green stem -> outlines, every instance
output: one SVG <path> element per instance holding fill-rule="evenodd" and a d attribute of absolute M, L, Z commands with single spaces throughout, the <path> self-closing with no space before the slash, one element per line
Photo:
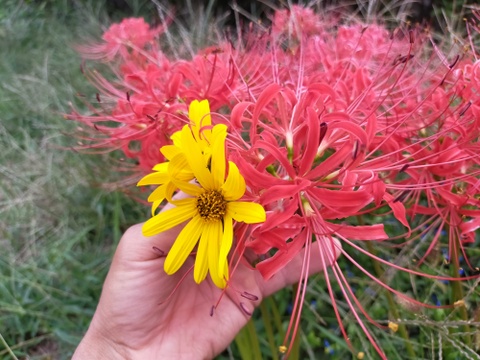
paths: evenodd
<path fill-rule="evenodd" d="M 461 282 L 460 280 L 456 281 L 452 281 L 452 291 L 451 295 L 452 305 L 459 301 L 463 301 L 464 297 L 464 294 Z M 452 273 L 451 276 L 454 278 L 460 278 L 460 269 L 461 269 L 458 258 L 452 259 L 452 265 L 451 269 Z M 459 304 L 458 309 L 461 319 L 467 322 L 468 320 L 468 313 L 465 304 Z M 472 346 L 472 340 L 470 335 L 464 335 L 465 344 L 471 348 Z M 471 332 L 470 325 L 466 324 L 462 326 L 462 331 L 467 334 Z M 455 245 L 456 249 L 460 249 L 461 247 L 460 241 L 457 237 L 455 240 Z"/>
<path fill-rule="evenodd" d="M 404 339 L 405 347 L 410 358 L 416 358 L 415 352 L 410 342 L 408 332 L 404 324 L 397 324 L 399 325 L 398 329 L 400 336 Z M 389 305 L 389 309 L 391 316 L 395 319 L 400 319 L 399 313 L 391 292 L 387 291 L 384 291 L 387 301 Z M 378 261 L 372 258 L 374 270 L 378 278 L 382 277 L 384 272 L 380 265 Z M 367 248 L 370 254 L 377 257 L 377 252 L 373 245 L 370 241 L 366 241 Z M 357 218 L 360 225 L 364 224 L 363 220 L 359 215 Z"/>
<path fill-rule="evenodd" d="M 409 339 L 409 335 L 405 325 L 403 324 L 398 324 L 398 331 L 400 335 L 404 340 L 405 347 L 410 358 L 417 358 L 415 352 Z M 393 319 L 398 319 L 400 318 L 398 310 L 395 302 L 392 295 L 390 291 L 384 291 L 385 295 L 387 299 L 389 306 L 389 311 Z M 380 279 L 384 272 L 379 263 L 379 262 L 372 258 L 374 270 L 376 274 Z M 371 242 L 368 241 L 366 242 L 368 251 L 373 255 L 376 256 L 377 254 L 375 249 Z"/>
<path fill-rule="evenodd" d="M 265 327 L 265 331 L 267 336 L 267 340 L 269 344 L 271 352 L 272 360 L 279 360 L 278 353 L 278 347 L 275 341 L 275 337 L 274 332 L 272 325 L 273 320 L 270 311 L 269 306 L 265 300 L 260 304 L 261 316 Z M 277 306 L 273 303 L 270 303 L 270 306 Z"/>
<path fill-rule="evenodd" d="M 300 359 L 300 338 L 301 340 L 300 333 L 301 329 L 298 329 L 297 333 L 291 345 L 292 349 L 290 353 L 290 357 L 292 360 L 296 360 Z"/>
<path fill-rule="evenodd" d="M 118 243 L 120 239 L 122 234 L 121 227 L 121 222 L 122 204 L 121 197 L 118 191 L 116 191 L 114 195 L 114 199 L 113 220 L 113 239 L 114 243 Z"/>
<path fill-rule="evenodd" d="M 295 337 L 291 339 L 291 341 L 289 345 L 291 348 L 289 359 L 296 360 L 300 359 L 300 333 L 301 329 L 299 328 L 296 332 Z M 294 297 L 297 293 L 299 286 L 298 282 L 292 286 L 293 294 Z M 297 315 L 300 316 L 300 314 Z"/>
<path fill-rule="evenodd" d="M 240 353 L 240 358 L 243 360 L 262 360 L 262 358 L 259 341 L 258 340 L 258 335 L 256 331 L 255 326 L 253 319 L 251 319 L 246 325 L 237 335 L 235 339 L 236 344 Z"/>
<path fill-rule="evenodd" d="M 282 317 L 279 310 L 277 305 L 276 304 L 273 296 L 270 296 L 267 300 L 269 304 L 269 309 L 271 310 L 274 324 L 276 327 L 279 338 L 283 340 L 285 333 L 282 327 Z"/>

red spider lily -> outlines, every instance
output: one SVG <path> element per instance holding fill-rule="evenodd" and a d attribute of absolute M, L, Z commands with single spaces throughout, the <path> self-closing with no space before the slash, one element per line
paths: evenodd
<path fill-rule="evenodd" d="M 150 29 L 142 19 L 126 19 L 120 24 L 113 25 L 104 35 L 104 43 L 78 47 L 85 59 L 106 59 L 111 69 L 110 80 L 95 69 L 84 66 L 84 72 L 92 83 L 99 91 L 96 106 L 86 102 L 91 114 L 83 114 L 76 110 L 65 117 L 85 124 L 84 131 L 79 134 L 83 144 L 82 149 L 94 149 L 99 152 L 121 149 L 124 154 L 138 163 L 137 169 L 143 174 L 149 171 L 155 164 L 164 160 L 158 149 L 170 142 L 170 135 L 181 128 L 187 121 L 187 104 L 196 99 L 208 99 L 213 111 L 229 112 L 234 103 L 255 96 L 257 89 L 263 86 L 268 75 L 262 65 L 266 63 L 261 54 L 254 63 L 249 55 L 232 47 L 230 43 L 226 42 L 201 50 L 190 59 L 169 57 L 159 46 L 158 39 L 165 27 Z"/>
<path fill-rule="evenodd" d="M 235 108 L 232 113 L 232 127 L 241 129 L 240 124 L 248 122 L 250 142 L 247 149 L 238 149 L 234 159 L 247 180 L 247 185 L 267 211 L 267 221 L 255 229 L 246 245 L 259 254 L 266 255 L 273 249 L 277 250 L 275 254 L 256 265 L 264 277 L 269 278 L 290 261 L 305 247 L 308 257 L 311 246 L 318 246 L 324 262 L 331 263 L 333 254 L 341 250 L 334 239 L 354 239 L 383 240 L 388 238 L 382 224 L 353 227 L 339 221 L 357 215 L 377 198 L 383 199 L 385 188 L 373 185 L 381 180 L 372 172 L 368 173 L 365 168 L 360 174 L 355 174 L 356 148 L 365 147 L 369 141 L 366 131 L 354 123 L 347 121 L 348 117 L 345 113 L 333 113 L 322 115 L 318 108 L 322 87 L 311 85 L 296 102 L 294 92 L 273 84 L 262 93 L 256 103 L 251 105 L 251 117 L 247 117 Z M 292 319 L 293 330 L 295 334 L 304 293 L 304 289 L 297 294 L 297 301 Z M 246 110 L 248 105 L 239 103 L 238 108 Z M 338 283 L 344 283 L 342 277 L 337 274 Z M 323 154 L 332 152 L 328 157 Z"/>
<path fill-rule="evenodd" d="M 164 32 L 164 25 L 153 29 L 141 18 L 127 18 L 118 24 L 114 24 L 103 34 L 102 38 L 104 42 L 99 44 L 78 46 L 78 49 L 83 53 L 86 58 L 98 60 L 103 59 L 111 61 L 118 55 L 124 58 L 129 58 L 133 52 L 140 52 L 148 45 L 154 45 L 154 40 L 160 33 Z"/>
<path fill-rule="evenodd" d="M 445 210 L 439 209 L 439 200 L 427 207 L 405 205 L 399 189 L 411 185 L 422 198 L 432 199 L 431 193 L 440 194 L 446 180 L 437 180 L 437 176 L 465 181 L 465 164 L 478 164 L 475 146 L 466 149 L 461 145 L 474 139 L 464 130 L 472 126 L 472 119 L 457 121 L 454 114 L 460 112 L 464 117 L 463 103 L 455 104 L 445 78 L 452 73 L 453 66 L 431 70 L 441 62 L 430 57 L 418 62 L 412 59 L 423 56 L 422 48 L 428 39 L 413 31 L 392 41 L 383 28 L 341 27 L 336 33 L 319 37 L 322 46 L 312 46 L 317 38 L 310 32 L 295 44 L 295 52 L 290 52 L 286 61 L 271 50 L 278 80 L 265 88 L 254 101 L 241 102 L 234 107 L 231 115 L 232 149 L 236 149 L 234 160 L 244 175 L 251 193 L 267 210 L 267 221 L 253 230 L 245 245 L 267 259 L 259 262 L 256 267 L 266 279 L 272 277 L 302 250 L 318 246 L 324 264 L 332 260 L 332 255 L 339 251 L 372 280 L 411 303 L 421 304 L 392 288 L 371 274 L 343 248 L 351 247 L 383 263 L 403 271 L 433 278 L 437 277 L 419 273 L 381 259 L 363 250 L 356 241 L 381 241 L 388 238 L 382 224 L 351 226 L 352 218 L 370 213 L 387 206 L 398 221 L 407 227 L 406 237 L 411 234 L 408 215 L 428 214 L 450 222 L 457 219 L 456 229 L 449 239 L 470 236 L 478 227 L 477 210 L 462 210 L 463 206 L 478 208 L 478 200 L 459 199 L 443 191 Z M 360 315 L 379 326 L 365 311 L 350 288 L 338 264 L 334 263 L 332 272 L 352 312 L 377 352 L 383 357 L 383 353 L 371 336 Z M 286 339 L 295 335 L 305 290 L 300 285 Z M 409 175 L 415 171 L 432 179 L 421 183 L 417 177 L 410 182 L 394 180 L 399 176 Z M 471 178 L 468 197 L 478 193 L 477 173 L 468 169 Z M 466 136 L 461 142 L 449 141 L 444 135 L 455 131 Z M 342 333 L 347 338 L 338 309 L 334 306 Z M 328 277 L 327 284 L 333 304 L 337 303 Z M 471 219 L 463 224 L 457 220 L 468 213 Z M 458 257 L 458 251 L 452 243 L 451 251 Z M 300 284 L 304 280 L 305 272 L 300 276 Z M 435 238 L 430 248 L 437 245 Z M 297 67 L 289 67 L 294 61 Z"/>
<path fill-rule="evenodd" d="M 238 84 L 229 45 L 225 44 L 203 52 L 190 60 L 169 60 L 159 49 L 152 45 L 145 49 L 121 54 L 119 63 L 112 62 L 113 72 L 118 79 L 114 82 L 109 81 L 95 70 L 85 70 L 88 77 L 98 90 L 96 107 L 88 103 L 91 114 L 84 115 L 75 110 L 67 118 L 79 121 L 87 126 L 81 140 L 87 143 L 83 148 L 104 151 L 121 149 L 126 156 L 135 160 L 139 163 L 138 170 L 145 174 L 156 164 L 164 160 L 158 149 L 170 142 L 170 135 L 181 128 L 187 121 L 187 104 L 196 99 L 209 98 L 213 110 L 230 105 L 231 100 L 244 90 L 235 90 Z"/>

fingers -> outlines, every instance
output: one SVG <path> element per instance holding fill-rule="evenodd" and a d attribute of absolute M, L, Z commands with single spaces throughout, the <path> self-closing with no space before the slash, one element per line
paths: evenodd
<path fill-rule="evenodd" d="M 310 245 L 309 251 L 305 248 L 296 255 L 294 259 L 287 264 L 284 268 L 267 281 L 263 280 L 258 272 L 260 288 L 263 284 L 263 292 L 264 296 L 270 295 L 288 285 L 291 285 L 298 282 L 302 277 L 306 277 L 324 270 L 328 266 L 332 265 L 341 254 L 341 242 L 337 239 L 333 239 L 334 242 L 324 243 L 317 241 Z M 307 274 L 307 276 L 302 276 L 302 273 Z"/>

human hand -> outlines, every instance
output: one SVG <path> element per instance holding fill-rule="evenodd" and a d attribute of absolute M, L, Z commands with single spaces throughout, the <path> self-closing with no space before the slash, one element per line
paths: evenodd
<path fill-rule="evenodd" d="M 115 253 L 110 270 L 105 281 L 101 297 L 96 311 L 86 335 L 79 345 L 73 357 L 74 360 L 99 359 L 211 359 L 226 348 L 249 319 L 255 307 L 259 305 L 263 298 L 290 284 L 298 282 L 303 262 L 304 252 L 300 252 L 286 267 L 266 282 L 258 271 L 243 263 L 238 266 L 220 303 L 212 315 L 212 308 L 218 301 L 221 291 L 208 279 L 200 284 L 195 283 L 189 271 L 195 260 L 191 257 L 175 275 L 167 275 L 163 269 L 165 254 L 172 245 L 182 227 L 181 226 L 152 237 L 143 237 L 140 224 L 129 228 L 122 238 Z M 309 272 L 314 273 L 322 270 L 318 246 L 312 246 Z M 241 293 L 254 295 L 245 297 Z M 337 250 L 336 257 L 341 253 Z"/>

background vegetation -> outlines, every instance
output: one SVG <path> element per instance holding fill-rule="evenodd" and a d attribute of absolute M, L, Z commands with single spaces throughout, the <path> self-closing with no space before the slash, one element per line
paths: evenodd
<path fill-rule="evenodd" d="M 149 1 L 83 1 L 61 0 L 25 1 L 3 0 L 0 9 L 0 156 L 0 359 L 65 359 L 70 357 L 86 329 L 94 311 L 116 242 L 127 227 L 148 217 L 149 209 L 119 191 L 114 191 L 103 185 L 119 179 L 104 166 L 110 155 L 85 155 L 71 150 L 76 140 L 70 137 L 76 125 L 63 119 L 61 114 L 69 111 L 69 102 L 81 103 L 78 99 L 94 99 L 96 91 L 88 84 L 80 70 L 81 61 L 71 45 L 97 38 L 109 24 L 126 16 L 143 16 L 152 21 L 159 21 L 155 4 Z M 480 316 L 478 283 L 474 282 L 462 284 L 467 306 L 464 315 L 460 309 L 429 311 L 406 306 L 351 269 L 347 273 L 359 297 L 374 319 L 387 319 L 396 311 L 404 330 L 396 333 L 374 330 L 374 334 L 391 359 L 477 359 L 480 342 L 479 324 Z M 312 279 L 301 328 L 292 358 L 343 359 L 353 357 L 338 331 L 321 275 Z M 291 312 L 292 290 L 286 290 L 265 301 L 255 318 L 220 358 L 279 359 L 277 350 Z M 375 264 L 362 264 L 424 301 L 448 303 L 452 290 L 448 283 L 430 282 L 385 270 Z M 366 359 L 375 358 L 370 345 L 364 339 L 344 303 L 339 302 L 351 338 L 357 348 L 366 354 Z M 400 253 L 394 249 L 378 247 L 374 250 L 381 256 L 397 261 L 404 259 L 412 249 L 406 248 Z M 237 1 L 238 7 L 263 17 L 267 10 L 265 3 Z M 435 13 L 427 6 L 417 8 L 411 19 L 430 18 L 441 19 L 441 9 Z M 217 8 L 212 0 L 203 8 L 206 14 L 221 16 L 229 9 L 219 0 Z M 447 270 L 441 251 L 426 267 Z M 193 1 L 185 1 L 185 6 L 177 8 L 180 20 L 187 19 Z M 444 2 L 449 5 L 447 12 L 460 11 L 461 5 Z M 473 260 L 480 259 L 479 250 L 472 249 Z M 363 10 L 362 5 L 350 8 Z M 438 27 L 447 24 L 440 20 Z"/>

